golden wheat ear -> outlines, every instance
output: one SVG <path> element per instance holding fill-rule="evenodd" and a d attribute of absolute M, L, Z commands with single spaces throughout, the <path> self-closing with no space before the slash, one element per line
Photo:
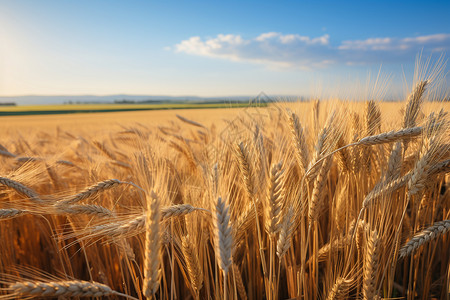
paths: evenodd
<path fill-rule="evenodd" d="M 203 273 L 195 247 L 190 236 L 186 235 L 186 236 L 182 237 L 182 252 L 186 263 L 187 269 L 189 276 L 191 285 L 195 292 L 197 297 L 203 284 Z"/>
<path fill-rule="evenodd" d="M 228 294 L 227 287 L 227 275 L 232 262 L 231 258 L 233 243 L 232 233 L 232 229 L 230 219 L 229 208 L 221 197 L 218 198 L 215 208 L 215 212 L 213 224 L 214 228 L 214 239 L 215 253 L 218 264 L 223 273 L 224 291 L 224 299 L 227 299 Z"/>
<path fill-rule="evenodd" d="M 354 278 L 347 279 L 343 277 L 340 277 L 336 279 L 335 283 L 329 293 L 328 292 L 327 300 L 332 300 L 345 299 L 354 282 Z"/>
<path fill-rule="evenodd" d="M 363 299 L 367 300 L 372 299 L 376 296 L 376 283 L 380 257 L 380 239 L 376 230 L 368 230 L 367 235 L 368 235 L 366 243 L 366 251 L 364 264 L 363 283 Z"/>
<path fill-rule="evenodd" d="M 421 248 L 426 244 L 450 231 L 450 220 L 442 220 L 444 221 L 437 222 L 417 234 L 407 243 L 399 250 L 399 255 L 401 259 L 412 254 Z"/>
<path fill-rule="evenodd" d="M 13 189 L 18 192 L 18 193 L 27 197 L 31 200 L 38 203 L 44 202 L 40 199 L 39 194 L 32 189 L 17 181 L 4 177 L 0 177 L 0 184 L 4 185 Z"/>
<path fill-rule="evenodd" d="M 153 190 L 147 198 L 147 209 L 145 223 L 145 242 L 144 265 L 144 271 L 143 292 L 145 297 L 149 298 L 155 295 L 159 287 L 159 283 L 161 275 L 160 263 L 161 259 L 161 249 L 160 226 L 160 219 L 161 215 L 160 206 L 160 199 Z"/>

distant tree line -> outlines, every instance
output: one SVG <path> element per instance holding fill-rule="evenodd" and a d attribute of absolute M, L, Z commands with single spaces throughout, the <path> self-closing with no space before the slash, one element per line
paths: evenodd
<path fill-rule="evenodd" d="M 0 106 L 15 106 L 18 105 L 14 102 L 0 102 Z"/>

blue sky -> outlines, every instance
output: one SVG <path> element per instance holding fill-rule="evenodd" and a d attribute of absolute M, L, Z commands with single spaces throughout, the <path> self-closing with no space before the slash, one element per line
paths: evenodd
<path fill-rule="evenodd" d="M 319 96 L 326 91 L 340 95 L 357 87 L 367 90 L 368 80 L 376 78 L 380 68 L 383 80 L 389 79 L 389 97 L 397 97 L 407 89 L 403 78 L 411 85 L 416 55 L 423 50 L 423 58 L 450 54 L 450 1 L 175 1 L 122 1 L 0 0 L 0 96 L 27 95 L 97 95 L 120 94 L 223 96 L 242 95 L 255 95 L 262 91 L 272 95 L 308 95 Z"/>

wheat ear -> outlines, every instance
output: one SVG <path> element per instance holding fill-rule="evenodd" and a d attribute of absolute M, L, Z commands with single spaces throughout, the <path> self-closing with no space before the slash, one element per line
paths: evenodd
<path fill-rule="evenodd" d="M 232 268 L 233 268 L 233 272 L 236 283 L 236 285 L 239 295 L 242 300 L 246 300 L 248 299 L 246 289 L 242 279 L 242 277 L 238 267 L 235 263 L 233 263 Z"/>
<path fill-rule="evenodd" d="M 223 272 L 224 288 L 224 299 L 228 299 L 227 284 L 227 276 L 229 268 L 232 263 L 231 256 L 233 244 L 232 231 L 230 220 L 229 208 L 220 196 L 219 198 L 215 207 L 214 224 L 214 234 L 215 254 L 220 268 Z"/>
<path fill-rule="evenodd" d="M 306 140 L 303 130 L 298 117 L 295 113 L 291 113 L 289 119 L 289 123 L 291 131 L 293 143 L 296 150 L 296 156 L 298 163 L 305 172 L 308 166 L 309 156 Z"/>
<path fill-rule="evenodd" d="M 399 130 L 395 130 L 388 132 L 386 132 L 376 135 L 367 136 L 359 140 L 358 140 L 357 144 L 360 145 L 369 146 L 398 141 L 400 139 L 412 138 L 421 135 L 424 129 L 423 127 L 413 127 Z"/>
<path fill-rule="evenodd" d="M 309 207 L 308 216 L 310 224 L 314 221 L 318 219 L 319 213 L 323 203 L 322 202 L 324 191 L 323 192 L 325 186 L 328 172 L 330 170 L 332 159 L 332 157 L 327 157 L 324 161 L 320 170 L 314 182 L 313 193 L 312 191 L 311 201 Z"/>
<path fill-rule="evenodd" d="M 96 205 L 58 205 L 56 206 L 57 210 L 57 213 L 63 213 L 75 215 L 82 214 L 93 215 L 99 217 L 110 217 L 114 216 L 114 213 L 108 209 L 102 206 Z"/>
<path fill-rule="evenodd" d="M 330 243 L 328 243 L 323 246 L 319 249 L 317 253 L 318 261 L 321 262 L 326 261 L 329 257 L 330 253 L 337 252 L 342 250 L 351 243 L 351 234 L 349 234 L 335 239 Z M 313 257 L 309 258 L 312 259 Z"/>
<path fill-rule="evenodd" d="M 103 225 L 99 225 L 92 228 L 92 232 L 96 235 L 105 235 L 113 237 L 127 236 L 134 235 L 138 234 L 144 230 L 146 225 L 146 214 L 142 214 L 129 220 L 118 222 L 111 223 Z M 189 204 L 181 204 L 162 208 L 160 213 L 162 221 L 170 217 L 173 217 L 186 215 L 194 211 L 202 210 L 207 211 L 206 209 L 193 207 Z"/>
<path fill-rule="evenodd" d="M 171 218 L 169 217 L 183 216 L 191 213 L 195 211 L 200 211 L 198 210 L 209 212 L 208 210 L 201 208 L 191 206 L 193 205 L 187 204 L 177 204 L 179 205 L 168 206 L 170 207 L 165 207 L 161 209 L 161 215 L 162 219 Z"/>
<path fill-rule="evenodd" d="M 30 188 L 27 187 L 21 183 L 11 179 L 4 177 L 0 177 L 0 184 L 2 184 L 11 188 L 17 191 L 18 193 L 27 197 L 31 200 L 37 202 L 41 203 L 43 202 L 35 191 Z"/>
<path fill-rule="evenodd" d="M 363 201 L 362 207 L 361 211 L 362 210 L 366 208 L 370 205 L 373 204 L 374 200 L 385 195 L 389 193 L 392 193 L 397 190 L 403 187 L 407 184 L 410 179 L 412 175 L 412 172 L 409 173 L 395 180 L 388 182 L 390 183 L 381 182 L 376 185 L 372 190 L 373 191 L 369 192 Z"/>
<path fill-rule="evenodd" d="M 420 110 L 420 107 L 423 101 L 421 101 L 427 85 L 428 81 L 419 81 L 416 85 L 412 93 L 408 96 L 407 103 L 405 110 L 403 124 L 403 128 L 407 128 L 415 126 L 417 116 Z"/>
<path fill-rule="evenodd" d="M 97 297 L 117 295 L 135 299 L 135 298 L 119 293 L 113 290 L 108 286 L 100 283 L 77 280 L 71 280 L 69 281 L 53 281 L 49 282 L 33 281 L 25 281 L 13 283 L 9 285 L 8 290 L 15 294 L 30 297 Z"/>
<path fill-rule="evenodd" d="M 363 281 L 363 290 L 362 288 L 363 295 L 363 299 L 367 300 L 372 299 L 376 296 L 376 284 L 377 272 L 379 263 L 380 247 L 380 242 L 377 231 L 375 230 L 367 232 L 369 234 L 366 245 L 366 251 L 364 264 Z"/>
<path fill-rule="evenodd" d="M 83 200 L 93 196 L 101 192 L 112 188 L 120 184 L 125 183 L 121 181 L 116 179 L 110 179 L 108 180 L 102 181 L 95 184 L 84 189 L 84 190 L 77 194 L 66 199 L 59 201 L 59 203 L 64 204 L 72 204 Z"/>
<path fill-rule="evenodd" d="M 198 127 L 205 129 L 208 129 L 205 126 L 199 123 L 188 119 L 184 117 L 177 114 L 176 113 L 176 117 L 182 121 L 188 124 Z"/>
<path fill-rule="evenodd" d="M 336 279 L 335 283 L 329 293 L 327 297 L 327 300 L 331 300 L 346 299 L 346 295 L 347 295 L 353 283 L 353 279 L 347 279 L 343 277 L 340 277 Z"/>
<path fill-rule="evenodd" d="M 222 271 L 226 274 L 231 264 L 231 253 L 233 240 L 232 237 L 232 229 L 230 221 L 229 207 L 225 203 L 219 196 L 217 201 L 214 219 L 214 234 L 215 249 L 217 260 Z"/>
<path fill-rule="evenodd" d="M 417 162 L 412 172 L 412 174 L 408 182 L 408 195 L 414 195 L 424 188 L 427 181 L 428 170 L 430 169 L 430 165 L 432 153 L 433 146 L 435 145 L 436 137 L 430 139 L 426 136 L 423 140 L 423 145 L 420 152 L 420 158 Z"/>
<path fill-rule="evenodd" d="M 161 273 L 160 266 L 161 249 L 160 228 L 160 200 L 153 190 L 147 198 L 147 209 L 145 223 L 146 236 L 145 241 L 144 273 L 143 290 L 144 296 L 148 298 L 152 297 L 157 292 Z"/>
<path fill-rule="evenodd" d="M 248 229 L 253 223 L 257 217 L 259 217 L 261 209 L 260 201 L 256 202 L 257 209 L 255 210 L 258 212 L 258 216 L 256 216 L 255 211 L 254 204 L 251 202 L 247 204 L 239 215 L 233 222 L 234 226 L 233 225 L 234 231 L 234 237 L 236 241 L 242 240 L 241 239 L 241 237 L 246 233 Z"/>
<path fill-rule="evenodd" d="M 386 182 L 397 179 L 400 175 L 400 171 L 402 160 L 402 143 L 400 142 L 396 142 L 390 154 L 388 164 L 388 168 L 385 174 L 384 175 L 384 181 Z"/>
<path fill-rule="evenodd" d="M 294 210 L 292 206 L 291 206 L 288 211 L 284 218 L 277 243 L 277 249 L 276 253 L 280 260 L 282 259 L 290 247 L 292 238 L 292 234 L 294 230 Z"/>
<path fill-rule="evenodd" d="M 436 175 L 442 173 L 446 173 L 450 172 L 450 160 L 445 160 L 430 167 L 429 171 L 429 175 Z"/>
<path fill-rule="evenodd" d="M 381 113 L 379 107 L 375 101 L 374 100 L 370 100 L 366 102 L 366 113 L 365 117 L 366 129 L 366 134 L 369 135 L 373 135 L 381 126 Z"/>
<path fill-rule="evenodd" d="M 268 234 L 273 238 L 279 230 L 280 224 L 280 215 L 281 211 L 282 201 L 284 197 L 283 182 L 283 175 L 284 171 L 282 168 L 282 163 L 280 163 L 273 165 L 271 171 L 269 181 L 269 188 L 267 198 L 267 206 L 265 210 L 266 217 L 266 221 L 265 223 Z"/>
<path fill-rule="evenodd" d="M 0 149 L 0 155 L 2 156 L 14 158 L 18 155 L 16 155 L 15 154 L 8 152 L 10 151 Z"/>
<path fill-rule="evenodd" d="M 415 252 L 422 247 L 427 243 L 435 239 L 449 231 L 450 231 L 450 220 L 444 220 L 436 223 L 422 231 L 417 234 L 407 243 L 399 250 L 399 254 L 401 258 L 403 258 Z"/>
<path fill-rule="evenodd" d="M 0 219 L 7 219 L 16 217 L 26 213 L 28 212 L 25 210 L 21 210 L 12 208 L 10 209 L 0 209 Z"/>
<path fill-rule="evenodd" d="M 305 174 L 306 174 L 308 180 L 311 180 L 316 177 L 316 176 L 319 171 L 321 166 L 318 162 L 323 154 L 324 149 L 327 138 L 329 136 L 328 127 L 325 126 L 322 130 L 318 138 L 318 140 L 314 148 L 315 148 L 310 162 L 309 163 L 307 170 Z"/>
<path fill-rule="evenodd" d="M 244 145 L 241 141 L 236 148 L 238 160 L 239 162 L 239 169 L 244 180 L 246 191 L 249 198 L 252 199 L 253 197 L 254 192 L 253 177 L 253 171 L 250 162 L 248 150 L 246 145 Z"/>
<path fill-rule="evenodd" d="M 203 274 L 199 260 L 198 255 L 194 248 L 191 238 L 187 234 L 187 236 L 182 237 L 182 252 L 186 263 L 191 285 L 194 290 L 198 299 L 198 295 L 203 283 Z"/>

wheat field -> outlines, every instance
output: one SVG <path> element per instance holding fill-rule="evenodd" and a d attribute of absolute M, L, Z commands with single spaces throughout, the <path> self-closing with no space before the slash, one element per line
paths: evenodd
<path fill-rule="evenodd" d="M 274 103 L 264 108 L 221 110 L 122 113 L 111 115 L 80 115 L 65 123 L 57 118 L 36 117 L 29 123 L 25 117 L 3 119 L 0 153 L 0 299 L 93 297 L 122 299 L 449 299 L 450 287 L 450 155 L 449 103 L 428 101 L 427 81 L 419 81 L 403 103 L 323 101 L 300 103 Z"/>

